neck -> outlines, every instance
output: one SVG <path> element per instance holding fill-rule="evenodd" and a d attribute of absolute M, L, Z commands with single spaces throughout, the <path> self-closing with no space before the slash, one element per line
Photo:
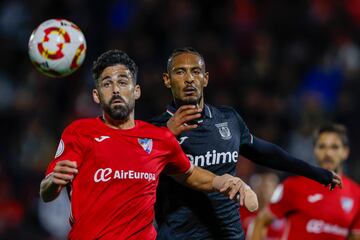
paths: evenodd
<path fill-rule="evenodd" d="M 102 117 L 105 124 L 106 125 L 114 129 L 130 129 L 135 127 L 134 112 L 132 111 L 127 119 L 121 120 L 117 120 L 113 119 L 108 115 L 105 113 L 104 112 Z"/>
<path fill-rule="evenodd" d="M 338 168 L 334 170 L 334 172 L 340 175 L 344 174 L 343 173 L 343 171 L 342 166 L 339 166 Z"/>
<path fill-rule="evenodd" d="M 204 98 L 201 98 L 197 103 L 193 103 L 185 102 L 181 100 L 177 99 L 174 98 L 174 102 L 177 109 L 178 108 L 181 106 L 186 105 L 195 105 L 199 108 L 204 109 Z"/>

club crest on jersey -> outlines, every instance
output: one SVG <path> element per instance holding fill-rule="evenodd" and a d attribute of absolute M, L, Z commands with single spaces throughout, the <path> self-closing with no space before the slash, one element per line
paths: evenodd
<path fill-rule="evenodd" d="M 153 144 L 153 143 L 152 139 L 146 138 L 138 138 L 138 142 L 147 153 L 150 154 L 152 150 Z"/>
<path fill-rule="evenodd" d="M 348 213 L 352 210 L 354 203 L 353 199 L 348 197 L 341 197 L 341 205 L 343 210 L 347 213 Z"/>
<path fill-rule="evenodd" d="M 224 123 L 215 124 L 216 128 L 217 127 L 222 138 L 222 139 L 227 140 L 231 139 L 232 136 L 229 128 L 228 127 L 228 122 L 222 122 Z"/>
<path fill-rule="evenodd" d="M 57 148 L 56 155 L 55 153 L 55 158 L 59 157 L 64 151 L 65 146 L 63 140 L 61 139 Z"/>

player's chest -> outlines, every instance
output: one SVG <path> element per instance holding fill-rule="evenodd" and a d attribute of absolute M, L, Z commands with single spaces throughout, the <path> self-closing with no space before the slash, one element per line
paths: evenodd
<path fill-rule="evenodd" d="M 317 191 L 310 192 L 301 196 L 298 203 L 298 206 L 307 218 L 312 219 L 320 219 L 326 222 L 333 223 L 337 223 L 343 226 L 349 226 L 355 217 L 356 211 L 359 207 L 359 203 L 356 197 L 351 191 L 345 189 L 333 192 Z"/>
<path fill-rule="evenodd" d="M 86 164 L 90 165 L 94 168 L 108 168 L 122 170 L 126 170 L 133 169 L 139 171 L 146 171 L 157 172 L 158 159 L 157 156 L 156 144 L 154 140 L 150 138 L 132 137 L 132 136 L 109 134 L 99 134 L 97 135 L 91 136 L 92 148 L 88 153 L 86 159 Z"/>
<path fill-rule="evenodd" d="M 223 120 L 217 121 L 213 121 L 209 120 L 206 121 L 196 129 L 186 132 L 182 133 L 177 139 L 184 151 L 197 155 L 202 154 L 206 154 L 207 151 L 215 150 L 223 152 L 232 151 L 238 151 L 240 146 L 240 137 L 239 133 L 240 131 L 237 125 L 230 121 Z"/>

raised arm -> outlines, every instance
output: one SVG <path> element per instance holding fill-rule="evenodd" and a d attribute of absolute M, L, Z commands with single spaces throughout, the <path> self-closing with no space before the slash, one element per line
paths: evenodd
<path fill-rule="evenodd" d="M 62 188 L 73 180 L 75 173 L 76 175 L 78 171 L 77 169 L 76 162 L 71 161 L 67 160 L 65 160 L 57 162 L 53 172 L 47 176 L 41 181 L 40 188 L 40 195 L 42 199 L 44 202 L 48 202 L 53 200 L 56 199 L 60 192 Z"/>
<path fill-rule="evenodd" d="M 239 178 L 238 177 L 234 177 L 228 174 L 225 174 L 221 176 L 218 176 L 207 170 L 195 166 L 193 169 L 186 174 L 182 174 L 173 176 L 177 181 L 193 189 L 205 192 L 213 192 L 215 191 L 223 193 L 231 199 L 234 199 L 235 197 L 239 197 L 240 205 L 244 205 L 249 211 L 253 211 L 257 210 L 258 206 L 258 202 L 256 194 L 252 191 L 250 187 Z"/>
<path fill-rule="evenodd" d="M 296 158 L 287 153 L 287 152 L 278 146 L 274 144 L 258 138 L 254 137 L 253 142 L 248 144 L 244 144 L 241 150 L 241 155 L 258 164 L 274 169 L 289 172 L 294 174 L 303 176 L 314 180 L 326 186 L 330 184 L 330 191 L 337 185 L 342 186 L 342 182 L 340 177 L 335 173 L 322 168 L 311 165 L 304 161 Z"/>
<path fill-rule="evenodd" d="M 268 227 L 275 218 L 273 214 L 267 209 L 269 208 L 264 208 L 258 213 L 253 223 L 253 226 L 250 227 L 247 235 L 249 239 L 254 240 L 261 240 L 265 239 L 266 233 Z"/>

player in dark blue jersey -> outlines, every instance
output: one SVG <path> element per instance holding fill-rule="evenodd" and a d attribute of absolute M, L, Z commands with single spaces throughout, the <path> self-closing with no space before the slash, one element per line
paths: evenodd
<path fill-rule="evenodd" d="M 254 162 L 271 168 L 305 176 L 325 185 L 331 185 L 331 189 L 337 184 L 341 185 L 341 180 L 335 173 L 308 164 L 291 156 L 276 145 L 257 138 L 252 135 L 240 115 L 232 107 L 216 107 L 204 102 L 204 88 L 208 85 L 209 73 L 205 71 L 205 63 L 201 54 L 191 48 L 176 49 L 168 59 L 167 72 L 163 74 L 164 85 L 171 90 L 174 100 L 163 114 L 151 120 L 154 124 L 166 126 L 176 135 L 184 151 L 192 163 L 218 174 L 228 173 L 234 176 L 239 153 Z M 168 177 L 162 176 L 158 190 L 158 195 L 156 209 L 156 216 L 159 227 L 158 232 L 158 239 L 169 239 L 173 240 L 182 239 L 213 239 L 217 240 L 226 239 L 244 239 L 244 233 L 240 224 L 239 207 L 238 203 L 229 199 L 218 193 L 203 193 L 187 189 Z"/>

